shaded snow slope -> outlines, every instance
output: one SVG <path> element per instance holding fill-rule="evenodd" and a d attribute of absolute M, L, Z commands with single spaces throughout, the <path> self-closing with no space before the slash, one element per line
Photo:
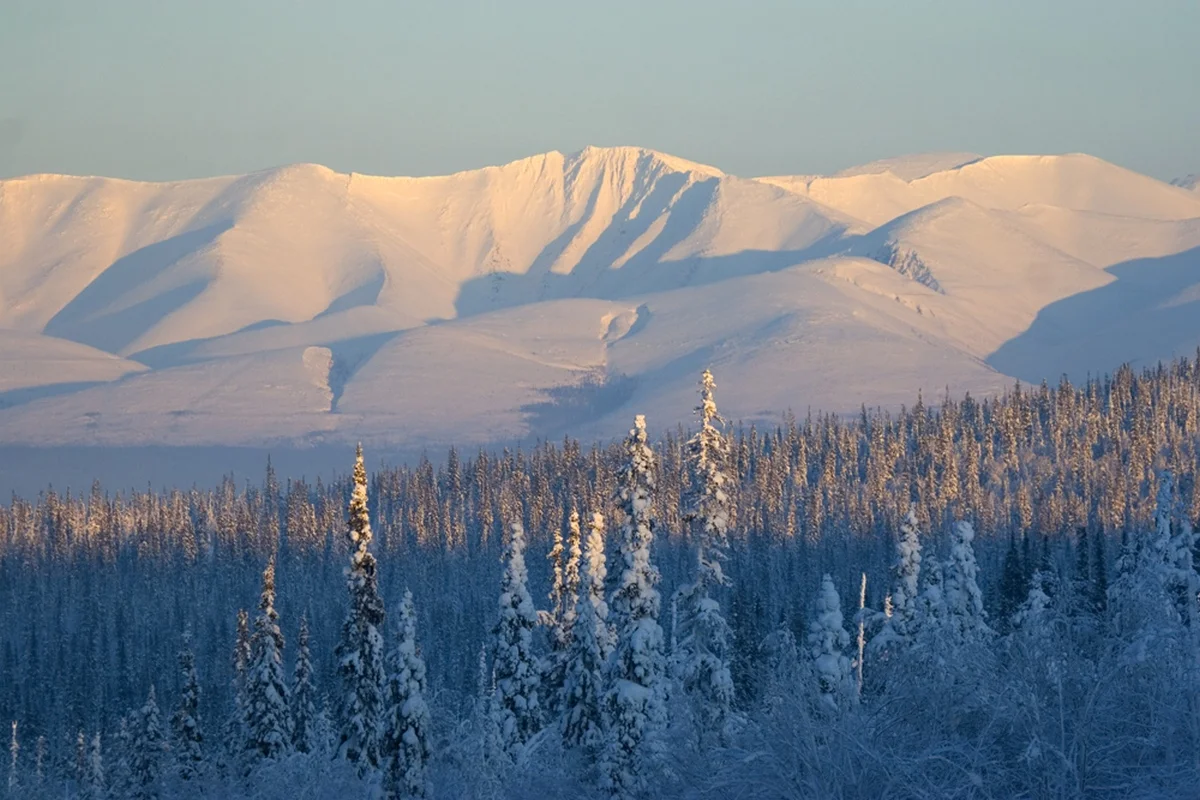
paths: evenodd
<path fill-rule="evenodd" d="M 689 418 L 697 373 L 710 365 L 721 380 L 722 408 L 734 419 L 772 420 L 786 409 L 856 410 L 861 403 L 899 405 L 920 390 L 991 392 L 1015 378 L 1037 380 L 1178 354 L 1200 343 L 1193 312 L 1200 231 L 1200 196 L 1084 155 L 982 157 L 953 153 L 888 159 L 826 177 L 737 178 L 718 169 L 637 147 L 587 148 L 575 154 L 546 153 L 499 166 L 439 177 L 395 178 L 340 174 L 316 165 L 295 165 L 239 176 L 162 184 L 42 175 L 0 181 L 0 444 L 315 446 L 367 438 L 397 449 L 577 435 L 618 436 L 636 410 L 664 428 Z"/>

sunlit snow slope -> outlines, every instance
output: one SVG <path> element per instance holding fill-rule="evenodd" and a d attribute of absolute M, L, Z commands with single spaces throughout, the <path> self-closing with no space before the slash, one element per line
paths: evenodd
<path fill-rule="evenodd" d="M 620 433 L 638 411 L 662 428 L 688 418 L 699 370 L 713 367 L 728 417 L 775 420 L 784 409 L 844 411 L 909 402 L 916 392 L 995 392 L 1017 378 L 1032 382 L 1190 353 L 1200 341 L 1200 195 L 1083 155 L 981 157 L 971 154 L 931 154 L 876 162 L 834 175 L 746 179 L 654 151 L 620 146 L 540 155 L 497 167 L 426 179 L 337 174 L 317 165 L 295 165 L 243 176 L 160 184 L 42 175 L 0 181 L 0 444 L 307 446 L 362 438 L 396 447 L 486 444 L 564 435 L 607 436 Z"/>

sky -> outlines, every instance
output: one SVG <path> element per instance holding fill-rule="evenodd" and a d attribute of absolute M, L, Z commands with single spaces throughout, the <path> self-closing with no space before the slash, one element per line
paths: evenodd
<path fill-rule="evenodd" d="M 0 175 L 53 172 L 161 180 L 245 172 L 291 162 L 318 162 L 339 170 L 388 175 L 439 174 L 505 162 L 551 149 L 570 153 L 587 145 L 640 145 L 716 166 L 735 175 L 825 173 L 880 158 L 916 152 L 961 151 L 984 154 L 1086 152 L 1164 180 L 1200 170 L 1200 3 L 1195 0 L 1008 0 L 742 0 L 608 0 L 604 3 L 538 0 L 340 0 L 205 0 L 199 3 L 152 0 L 0 0 Z"/>

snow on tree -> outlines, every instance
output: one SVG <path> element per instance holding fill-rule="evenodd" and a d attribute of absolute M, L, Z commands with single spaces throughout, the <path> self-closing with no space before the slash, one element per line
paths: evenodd
<path fill-rule="evenodd" d="M 427 692 L 425 663 L 416 642 L 416 615 L 411 591 L 406 590 L 400 607 L 398 639 L 390 655 L 390 672 L 388 706 L 383 744 L 386 764 L 386 785 L 389 796 L 395 798 L 424 798 L 428 796 L 429 788 L 426 772 L 431 753 L 429 738 L 431 734 L 430 713 L 424 697 Z"/>
<path fill-rule="evenodd" d="M 655 486 L 653 453 L 648 444 L 644 416 L 638 415 L 624 446 L 628 459 L 620 474 L 618 498 L 625 513 L 620 545 L 622 573 L 611 603 L 617 630 L 616 646 L 610 662 L 605 701 L 607 726 L 605 750 L 601 762 L 601 783 L 616 797 L 632 797 L 645 791 L 650 771 L 661 755 L 659 736 L 666 723 L 666 688 L 663 632 L 659 623 L 661 600 L 657 587 L 660 577 L 650 558 L 653 539 L 652 503 Z"/>
<path fill-rule="evenodd" d="M 115 761 L 109 779 L 110 788 L 119 796 L 127 796 L 133 794 L 133 775 L 132 771 L 134 731 L 137 721 L 137 710 L 122 716 L 118 721 L 118 728 L 115 738 Z"/>
<path fill-rule="evenodd" d="M 681 587 L 672 605 L 678 610 L 677 643 L 672 658 L 675 673 L 688 699 L 697 744 L 702 748 L 713 741 L 724 742 L 734 696 L 734 690 L 729 664 L 731 630 L 713 593 L 730 585 L 723 566 L 728 545 L 732 481 L 727 473 L 728 449 L 713 394 L 715 383 L 711 372 L 705 369 L 701 381 L 701 404 L 695 409 L 700 419 L 700 429 L 687 443 L 687 457 L 692 484 L 684 519 L 695 529 L 696 573 L 694 583 Z"/>
<path fill-rule="evenodd" d="M 800 651 L 794 634 L 790 628 L 782 624 L 765 637 L 759 648 L 764 660 L 767 672 L 765 692 L 768 706 L 778 706 L 794 692 L 801 673 Z"/>
<path fill-rule="evenodd" d="M 8 787 L 10 795 L 15 797 L 20 784 L 19 777 L 19 762 L 20 744 L 18 736 L 18 723 L 14 720 L 11 725 L 10 754 L 8 781 Z"/>
<path fill-rule="evenodd" d="M 146 702 L 140 710 L 135 713 L 130 750 L 130 774 L 132 786 L 132 796 L 136 798 L 151 798 L 157 796 L 159 782 L 162 771 L 162 763 L 168 749 L 167 741 L 156 699 L 155 687 L 151 684 Z"/>
<path fill-rule="evenodd" d="M 564 685 L 563 714 L 561 724 L 564 743 L 569 747 L 582 746 L 590 756 L 595 757 L 603 743 L 604 724 L 603 715 L 604 670 L 613 646 L 613 635 L 608 623 L 608 608 L 605 598 L 605 583 L 607 575 L 604 534 L 605 524 L 603 514 L 594 513 L 590 522 L 576 607 L 575 622 L 567 658 Z"/>
<path fill-rule="evenodd" d="M 179 705 L 172 719 L 174 754 L 179 776 L 183 781 L 190 781 L 198 776 L 203 766 L 203 745 L 204 737 L 199 714 L 200 689 L 191 642 L 190 633 L 185 633 L 183 644 L 178 659 L 182 681 L 182 688 Z"/>
<path fill-rule="evenodd" d="M 232 712 L 225 724 L 222 738 L 224 746 L 235 759 L 241 757 L 240 746 L 245 740 L 244 722 L 247 708 L 246 695 L 246 683 L 248 667 L 251 656 L 249 621 L 248 611 L 239 608 L 237 616 L 235 644 L 232 655 L 234 701 Z"/>
<path fill-rule="evenodd" d="M 43 784 L 46 752 L 46 740 L 44 735 L 38 737 L 35 743 L 35 756 L 34 779 L 35 786 L 39 787 Z"/>
<path fill-rule="evenodd" d="M 357 449 L 349 511 L 348 537 L 352 550 L 347 577 L 350 607 L 337 651 L 339 673 L 342 681 L 342 693 L 339 708 L 339 734 L 338 755 L 357 766 L 361 775 L 366 769 L 379 767 L 386 684 L 381 630 L 385 620 L 384 606 L 378 590 L 376 561 L 368 549 L 372 536 L 367 504 L 367 479 L 361 445 Z"/>
<path fill-rule="evenodd" d="M 310 635 L 306 613 L 301 618 L 297 644 L 297 654 L 294 669 L 291 693 L 292 741 L 294 749 L 301 753 L 310 753 L 317 750 L 319 741 L 317 723 L 316 693 L 310 647 Z"/>
<path fill-rule="evenodd" d="M 550 593 L 551 609 L 541 622 L 549 627 L 551 652 L 544 665 L 547 673 L 543 676 L 543 686 L 549 713 L 556 714 L 562 711 L 563 690 L 576 614 L 576 607 L 580 585 L 581 531 L 578 511 L 572 509 L 568 522 L 568 534 L 565 549 L 561 534 L 556 528 L 552 548 L 548 557 L 552 563 L 552 588 Z"/>
<path fill-rule="evenodd" d="M 81 784 L 83 796 L 89 800 L 100 800 L 107 796 L 107 792 L 101 746 L 101 735 L 97 732 L 93 736 L 86 754 Z"/>
<path fill-rule="evenodd" d="M 1039 570 L 1034 572 L 1030 580 L 1030 586 L 1027 597 L 1014 614 L 1013 619 L 1013 625 L 1018 630 L 1035 630 L 1043 624 L 1047 610 L 1050 606 L 1051 600 L 1045 589 L 1046 576 L 1043 571 Z"/>
<path fill-rule="evenodd" d="M 950 626 L 950 631 L 962 642 L 991 632 L 986 621 L 982 593 L 977 581 L 978 568 L 972 544 L 975 535 L 973 525 L 962 519 L 954 524 L 949 558 L 945 567 L 944 588 L 946 619 Z"/>
<path fill-rule="evenodd" d="M 1134 662 L 1145 662 L 1166 641 L 1174 637 L 1183 626 L 1195 621 L 1196 586 L 1194 570 L 1187 570 L 1190 549 L 1186 545 L 1195 538 L 1190 523 L 1174 518 L 1179 509 L 1173 474 L 1168 470 L 1159 474 L 1153 529 L 1145 534 L 1132 533 L 1118 564 L 1118 576 L 1109 589 L 1115 627 L 1127 644 L 1126 658 Z"/>
<path fill-rule="evenodd" d="M 273 555 L 264 570 L 259 611 L 254 624 L 254 633 L 251 639 L 251 659 L 247 670 L 245 696 L 246 702 L 244 724 L 246 735 L 245 749 L 252 760 L 279 758 L 291 751 L 293 726 L 289 705 L 289 694 L 283 671 L 283 652 L 284 642 L 275 607 L 275 561 Z"/>
<path fill-rule="evenodd" d="M 537 615 L 527 587 L 527 572 L 524 558 L 525 535 L 522 523 L 513 521 L 506 551 L 506 562 L 499 599 L 499 615 L 494 630 L 493 668 L 494 688 L 491 713 L 499 732 L 504 750 L 512 757 L 540 729 L 541 709 L 539 701 L 541 665 L 533 650 L 533 632 L 537 622 Z"/>
<path fill-rule="evenodd" d="M 839 711 L 853 695 L 851 659 L 844 654 L 850 643 L 850 637 L 845 629 L 840 598 L 830 575 L 824 574 L 814 607 L 814 616 L 809 626 L 806 639 L 807 651 L 817 683 L 820 703 L 827 711 Z"/>
<path fill-rule="evenodd" d="M 920 532 L 915 505 L 910 504 L 907 514 L 900 528 L 900 535 L 897 545 L 897 560 L 893 569 L 894 581 L 891 597 L 893 624 L 901 636 L 910 633 L 917 610 L 921 564 L 922 562 Z"/>
<path fill-rule="evenodd" d="M 1156 518 L 1159 529 L 1165 528 L 1168 535 L 1164 549 L 1165 575 L 1165 584 L 1179 618 L 1194 636 L 1200 635 L 1200 609 L 1197 605 L 1197 600 L 1200 595 L 1200 576 L 1194 566 L 1194 557 L 1197 539 L 1192 523 L 1182 506 L 1181 499 L 1175 492 L 1174 477 L 1169 471 L 1164 471 L 1160 482 L 1165 488 L 1165 496 L 1160 491 L 1159 506 L 1165 508 L 1165 513 L 1156 509 Z M 1167 519 L 1157 520 L 1158 516 Z"/>
<path fill-rule="evenodd" d="M 885 609 L 883 614 L 874 614 L 873 624 L 878 626 L 869 643 L 870 650 L 886 659 L 887 654 L 897 649 L 902 649 L 911 642 L 922 616 L 922 599 L 920 593 L 922 554 L 919 524 L 914 503 L 910 505 L 908 511 L 900 527 L 900 535 L 896 543 L 896 559 L 892 568 L 892 589 L 885 599 Z"/>

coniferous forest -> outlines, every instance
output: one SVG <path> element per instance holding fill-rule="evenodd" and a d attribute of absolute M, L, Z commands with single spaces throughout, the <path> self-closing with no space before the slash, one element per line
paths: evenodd
<path fill-rule="evenodd" d="M 445 460 L 369 470 L 370 441 L 337 481 L 278 480 L 268 462 L 260 481 L 161 491 L 94 486 L 14 498 L 0 509 L 0 714 L 9 737 L 3 788 L 12 798 L 554 798 L 1187 798 L 1200 792 L 1200 583 L 1195 525 L 1200 515 L 1200 362 L 1184 360 L 1071 385 L 1015 386 L 1000 398 L 920 398 L 903 410 L 791 417 L 770 430 L 725 423 L 712 374 L 701 378 L 694 424 L 651 441 L 639 416 L 623 443 L 587 445 L 569 439 L 527 451 L 448 453 Z"/>

